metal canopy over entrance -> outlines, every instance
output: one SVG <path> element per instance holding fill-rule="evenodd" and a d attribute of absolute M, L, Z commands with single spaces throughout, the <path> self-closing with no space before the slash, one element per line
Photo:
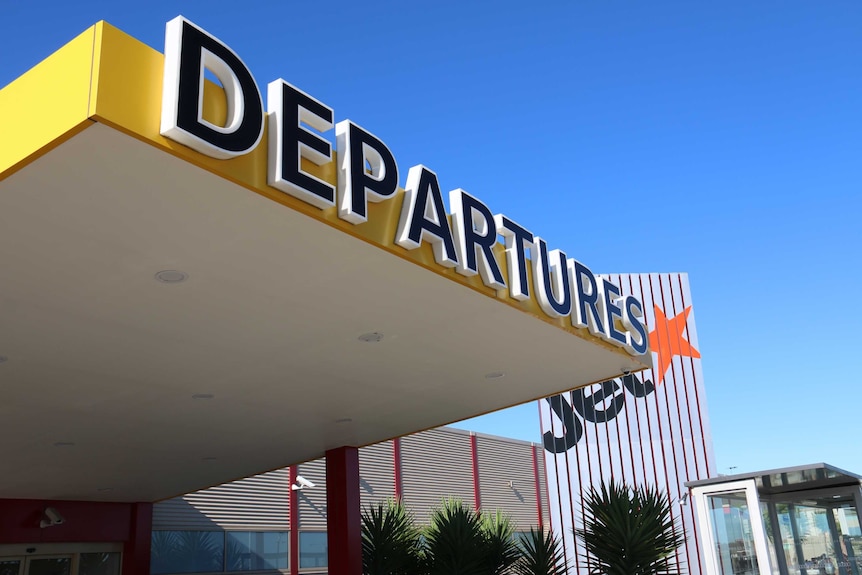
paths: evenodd
<path fill-rule="evenodd" d="M 535 300 L 510 301 L 474 278 L 434 265 L 431 245 L 409 252 L 390 242 L 398 203 L 369 205 L 369 222 L 355 226 L 266 186 L 266 146 L 235 160 L 216 161 L 159 136 L 162 55 L 107 25 L 98 24 L 0 93 L 0 113 L 5 128 L 0 156 L 0 256 L 4 262 L 0 304 L 0 380 L 3 385 L 0 498 L 153 501 L 320 456 L 338 446 L 360 446 L 474 416 L 648 367 L 649 355 L 633 356 L 561 318 L 543 317 Z M 334 166 L 320 168 L 320 178 L 335 181 Z"/>

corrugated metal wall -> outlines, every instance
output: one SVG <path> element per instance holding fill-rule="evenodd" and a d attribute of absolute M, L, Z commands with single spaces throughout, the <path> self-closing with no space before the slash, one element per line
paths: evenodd
<path fill-rule="evenodd" d="M 314 483 L 316 487 L 293 491 L 298 498 L 298 522 L 300 531 L 326 531 L 326 487 L 325 458 L 298 465 L 298 475 Z"/>
<path fill-rule="evenodd" d="M 289 491 L 288 469 L 280 469 L 174 498 L 154 505 L 153 514 L 153 530 L 240 530 L 283 531 L 289 529 L 288 497 Z"/>
<path fill-rule="evenodd" d="M 474 485 L 474 465 L 470 432 L 442 427 L 400 439 L 401 487 L 403 500 L 421 524 L 427 523 L 430 510 L 448 496 L 458 497 L 473 508 L 477 484 L 483 509 L 490 511 L 498 508 L 511 515 L 521 531 L 539 524 L 536 495 L 536 472 L 538 468 L 544 525 L 549 526 L 543 461 L 540 456 L 534 463 L 533 452 L 540 447 L 526 442 L 482 435 L 475 436 L 478 482 Z M 291 491 L 289 469 L 285 468 L 189 494 L 153 505 L 153 530 L 186 530 L 290 531 L 289 497 L 296 497 L 298 531 L 326 532 L 326 477 L 325 460 L 321 459 L 297 465 L 297 474 L 314 483 L 314 487 Z M 364 507 L 396 496 L 395 442 L 391 441 L 359 449 L 361 503 Z"/>
<path fill-rule="evenodd" d="M 451 429 L 436 429 L 401 438 L 403 484 L 404 488 L 403 501 L 412 510 L 418 522 L 427 523 L 431 509 L 439 504 L 444 497 L 457 497 L 472 506 L 474 497 L 471 449 L 469 432 Z"/>
<path fill-rule="evenodd" d="M 365 447 L 359 450 L 360 478 L 360 487 L 361 503 L 364 508 L 395 497 L 395 480 L 394 449 L 392 441 Z"/>
<path fill-rule="evenodd" d="M 685 482 L 709 477 L 715 470 L 697 338 L 687 274 L 635 274 L 606 276 L 626 295 L 634 295 L 643 303 L 655 369 L 570 392 L 539 403 L 550 487 L 551 527 L 564 538 L 568 560 L 576 573 L 585 574 L 589 571 L 582 555 L 585 549 L 572 533 L 572 527 L 580 525 L 584 495 L 589 489 L 613 478 L 633 484 L 658 486 L 670 494 L 673 516 L 686 532 L 687 540 L 676 556 L 689 575 L 700 575 L 702 571 L 693 506 L 680 504 L 681 495 L 686 492 Z M 571 415 L 568 425 L 557 411 L 564 411 Z"/>
<path fill-rule="evenodd" d="M 499 508 L 510 514 L 518 529 L 525 530 L 538 524 L 536 497 L 536 480 L 534 470 L 532 444 L 517 443 L 483 435 L 477 435 L 477 446 L 481 509 L 489 512 Z"/>

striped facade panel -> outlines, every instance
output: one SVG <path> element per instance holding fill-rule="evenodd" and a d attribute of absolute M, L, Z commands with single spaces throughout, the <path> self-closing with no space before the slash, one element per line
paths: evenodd
<path fill-rule="evenodd" d="M 536 490 L 536 479 L 533 462 L 532 445 L 527 443 L 519 443 L 477 434 L 477 447 L 481 508 L 489 513 L 499 508 L 511 516 L 518 530 L 524 531 L 539 524 Z"/>
<path fill-rule="evenodd" d="M 314 483 L 315 487 L 292 491 L 298 501 L 298 522 L 300 531 L 326 531 L 327 527 L 326 518 L 326 472 L 325 459 L 319 459 L 298 465 L 298 475 Z"/>
<path fill-rule="evenodd" d="M 548 478 L 552 528 L 563 537 L 567 558 L 576 573 L 587 574 L 583 545 L 573 537 L 572 528 L 580 526 L 584 496 L 590 488 L 612 479 L 632 484 L 657 486 L 667 492 L 672 502 L 672 516 L 686 533 L 686 543 L 678 550 L 677 558 L 689 575 L 702 575 L 701 562 L 693 508 L 680 502 L 685 482 L 706 478 L 715 472 L 711 435 L 707 416 L 700 357 L 687 275 L 683 274 L 633 274 L 605 276 L 626 295 L 634 295 L 643 303 L 654 369 L 576 390 L 539 402 Z"/>
<path fill-rule="evenodd" d="M 153 530 L 229 530 L 284 531 L 289 529 L 289 481 L 287 468 L 269 472 L 195 492 L 157 503 L 153 508 Z"/>
<path fill-rule="evenodd" d="M 446 428 L 431 430 L 402 438 L 401 447 L 403 482 L 403 501 L 414 514 L 418 522 L 427 523 L 430 516 L 430 510 L 438 505 L 446 497 L 459 498 L 472 507 L 474 500 L 474 494 L 470 432 Z"/>
<path fill-rule="evenodd" d="M 359 452 L 360 480 L 360 495 L 363 508 L 395 497 L 395 479 L 394 448 L 392 440 L 385 442 L 361 448 Z"/>

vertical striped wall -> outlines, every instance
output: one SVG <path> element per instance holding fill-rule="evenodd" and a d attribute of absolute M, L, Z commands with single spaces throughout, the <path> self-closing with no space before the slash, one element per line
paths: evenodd
<path fill-rule="evenodd" d="M 637 274 L 604 276 L 621 287 L 624 295 L 634 295 L 643 301 L 655 369 L 595 385 L 538 402 L 544 442 L 552 529 L 562 537 L 572 573 L 588 574 L 583 547 L 573 534 L 572 528 L 581 526 L 583 496 L 589 489 L 611 479 L 657 486 L 668 492 L 672 502 L 673 517 L 685 531 L 688 539 L 677 555 L 688 574 L 698 575 L 702 572 L 693 506 L 680 503 L 686 481 L 706 478 L 715 472 L 711 435 L 708 421 L 697 337 L 687 274 Z"/>

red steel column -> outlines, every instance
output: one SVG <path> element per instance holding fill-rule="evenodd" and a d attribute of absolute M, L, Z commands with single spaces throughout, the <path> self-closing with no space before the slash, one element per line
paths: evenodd
<path fill-rule="evenodd" d="M 152 503 L 132 503 L 128 538 L 123 547 L 122 571 L 124 575 L 150 575 L 151 544 L 152 532 L 152 520 L 153 508 Z"/>
<path fill-rule="evenodd" d="M 537 514 L 538 526 L 539 530 L 543 530 L 544 526 L 542 507 L 541 488 L 538 463 L 538 447 L 534 444 L 531 448 L 532 453 L 532 457 L 534 477 L 534 482 L 536 498 Z"/>
<path fill-rule="evenodd" d="M 402 501 L 403 499 L 403 481 L 402 470 L 401 447 L 401 438 L 397 438 L 393 440 L 394 479 L 395 500 Z"/>
<path fill-rule="evenodd" d="M 296 478 L 298 473 L 297 466 L 289 466 L 289 484 L 288 488 L 289 506 L 288 512 L 289 516 L 289 571 L 291 575 L 298 575 L 299 571 L 299 531 L 298 504 L 299 500 L 298 491 L 291 489 L 296 483 Z"/>
<path fill-rule="evenodd" d="M 481 507 L 481 496 L 479 475 L 478 452 L 477 439 L 476 435 L 471 433 L 470 438 L 471 450 L 472 472 L 473 478 L 474 498 L 475 510 L 479 511 Z"/>
<path fill-rule="evenodd" d="M 359 465 L 358 447 L 340 447 L 326 452 L 327 525 L 328 537 L 328 572 L 333 575 L 362 575 L 361 505 L 360 500 Z"/>

